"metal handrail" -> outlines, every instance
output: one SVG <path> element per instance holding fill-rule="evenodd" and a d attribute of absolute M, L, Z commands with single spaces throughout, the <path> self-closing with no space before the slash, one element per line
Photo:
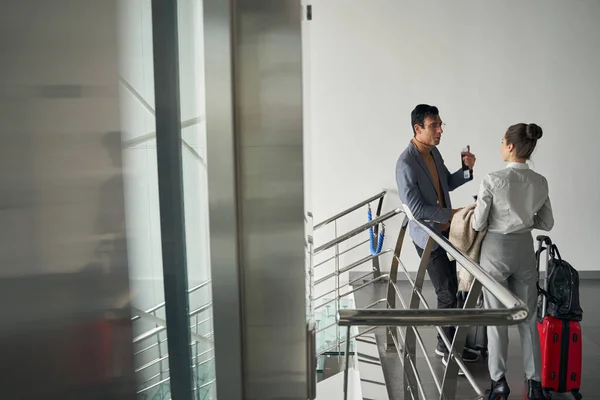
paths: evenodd
<path fill-rule="evenodd" d="M 316 255 L 361 233 L 371 228 L 376 226 L 389 219 L 403 212 L 401 208 L 397 208 L 383 215 L 344 234 L 314 249 L 314 254 Z"/>
<path fill-rule="evenodd" d="M 376 195 L 358 203 L 351 207 L 319 223 L 313 227 L 315 231 L 333 222 L 355 211 L 368 204 L 385 196 L 386 191 L 382 191 Z"/>
<path fill-rule="evenodd" d="M 380 246 L 379 242 L 381 238 L 378 234 L 379 229 L 383 229 L 383 222 L 401 212 L 400 208 L 381 217 L 381 212 L 386 191 L 381 191 L 375 195 L 361 201 L 330 218 L 314 226 L 313 232 L 330 224 L 333 238 L 329 241 L 315 249 L 312 240 L 312 236 L 309 237 L 309 241 L 306 245 L 310 250 L 311 257 L 321 254 L 326 250 L 332 250 L 332 255 L 311 266 L 308 276 L 309 281 L 310 313 L 315 312 L 334 303 L 336 311 L 341 308 L 340 302 L 344 297 L 349 296 L 359 290 L 376 282 L 389 278 L 389 274 L 382 274 L 379 265 L 381 256 L 392 251 L 391 249 L 382 250 L 374 254 L 371 248 L 371 253 L 342 267 L 341 262 L 341 256 L 350 252 L 370 242 L 372 246 Z M 338 220 L 360 209 L 365 206 L 369 207 L 369 219 L 375 218 L 367 223 L 340 236 L 338 234 Z M 341 276 L 346 274 L 368 262 L 373 264 L 370 272 L 357 279 L 348 277 L 349 282 L 341 283 Z M 339 325 L 335 322 L 325 328 L 320 327 L 315 334 L 321 335 L 325 329 L 336 327 L 336 344 L 332 348 L 338 348 L 339 352 L 342 344 Z M 359 234 L 369 231 L 375 237 L 348 244 L 344 250 L 340 250 L 340 245 Z M 330 280 L 335 280 L 334 289 L 320 293 L 317 298 L 313 297 L 313 289 Z M 333 261 L 333 267 L 331 272 L 324 272 L 324 276 L 319 279 L 314 280 L 314 272 L 317 267 L 321 267 Z M 352 288 L 354 284 L 367 278 L 370 274 L 373 278 L 363 283 L 356 288 Z M 372 202 L 377 202 L 372 215 L 370 211 Z M 323 354 L 322 350 L 317 355 Z M 304 218 L 308 223 L 308 218 Z M 320 305 L 316 305 L 318 300 Z"/>
<path fill-rule="evenodd" d="M 194 287 L 187 290 L 188 295 L 189 294 L 193 293 L 206 286 L 210 284 L 213 281 L 210 279 Z M 149 309 L 144 311 L 144 312 L 148 314 L 152 313 L 165 306 L 166 302 L 162 302 L 157 305 Z M 132 322 L 140 319 L 141 318 L 139 315 L 135 315 L 131 318 Z"/>
<path fill-rule="evenodd" d="M 214 356 L 201 362 L 200 358 L 214 351 L 213 343 L 214 331 L 210 332 L 203 336 L 198 333 L 197 328 L 200 323 L 197 322 L 189 327 L 191 328 L 196 327 L 196 332 L 191 331 L 191 346 L 196 348 L 196 355 L 192 357 L 192 368 L 197 368 L 214 360 Z M 142 383 L 143 387 L 138 389 L 137 393 L 143 393 L 164 383 L 169 381 L 169 377 L 164 377 L 170 369 L 162 370 L 162 363 L 169 358 L 168 354 L 160 354 L 160 347 L 158 357 L 137 368 L 134 372 L 140 373 L 154 366 L 158 365 L 160 369 L 159 373 L 154 375 L 147 379 Z M 133 309 L 144 319 L 152 322 L 159 326 L 140 335 L 134 339 L 134 343 L 139 343 L 152 337 L 157 337 L 157 343 L 150 346 L 137 353 L 138 354 L 157 346 L 159 346 L 167 341 L 167 339 L 160 340 L 159 334 L 166 330 L 166 321 L 155 316 L 147 314 L 143 311 Z M 206 305 L 189 314 L 192 317 L 196 316 L 196 321 L 198 321 L 198 314 L 211 308 Z M 200 353 L 198 347 L 199 343 L 204 343 L 212 346 Z M 149 383 L 160 377 L 158 382 L 151 384 Z M 208 321 L 210 319 L 205 319 L 204 322 Z"/>
<path fill-rule="evenodd" d="M 150 314 L 144 312 L 138 309 L 133 308 L 133 310 L 139 314 L 143 318 L 159 326 L 161 328 L 154 328 L 140 335 L 134 339 L 133 343 L 138 343 L 162 331 L 166 330 L 166 320 L 160 318 Z M 209 338 L 211 334 L 204 336 L 191 332 L 191 338 L 196 341 L 200 342 L 204 342 L 213 343 Z M 188 315 L 192 317 L 206 310 L 210 307 L 201 307 Z"/>
<path fill-rule="evenodd" d="M 339 252 L 339 253 L 332 256 L 314 265 L 313 268 L 314 269 L 323 265 L 330 261 L 334 260 L 336 258 L 353 250 L 367 243 L 369 243 L 369 239 L 365 240 L 357 243 L 358 244 L 353 245 L 345 250 Z"/>
<path fill-rule="evenodd" d="M 482 397 L 482 392 L 460 357 L 466 337 L 465 326 L 490 325 L 514 325 L 523 322 L 528 316 L 527 305 L 495 280 L 475 262 L 449 242 L 446 238 L 436 232 L 424 222 L 415 219 L 409 208 L 403 205 L 405 216 L 430 236 L 422 255 L 417 277 L 414 281 L 409 279 L 413 289 L 408 309 L 390 309 L 395 303 L 396 292 L 406 308 L 406 304 L 402 298 L 395 282 L 398 266 L 402 265 L 408 277 L 408 272 L 399 259 L 407 224 L 403 223 L 396 245 L 388 287 L 388 309 L 338 310 L 336 316 L 338 324 L 347 328 L 347 338 L 352 326 L 364 326 L 375 327 L 379 326 L 394 327 L 397 333 L 390 332 L 389 340 L 396 348 L 405 370 L 405 394 L 415 397 L 416 393 L 411 392 L 416 388 L 425 399 L 424 387 L 417 370 L 415 347 L 417 340 L 425 354 L 424 344 L 416 328 L 420 326 L 435 326 L 450 352 L 451 357 L 444 374 L 443 385 L 437 380 L 431 362 L 427 363 L 442 398 L 453 398 L 456 388 L 456 376 L 460 367 L 478 395 Z M 429 256 L 435 242 L 469 272 L 474 278 L 464 309 L 428 309 L 419 309 L 419 302 L 426 302 L 421 291 Z M 484 309 L 474 308 L 475 302 L 481 291 L 482 286 L 495 295 L 506 309 Z M 346 361 L 344 373 L 344 399 L 348 397 L 348 374 L 350 341 L 346 342 Z M 440 326 L 456 326 L 457 330 L 454 338 L 447 338 Z M 394 302 L 390 304 L 390 291 L 394 291 Z M 407 327 L 404 336 L 398 327 Z M 397 336 L 401 336 L 403 340 L 402 349 Z"/>
<path fill-rule="evenodd" d="M 361 289 L 370 285 L 376 282 L 389 278 L 389 274 L 383 274 L 378 277 L 371 280 L 351 290 L 339 295 L 334 298 L 327 301 L 314 308 L 317 310 L 327 306 L 327 305 L 337 301 L 356 292 Z M 337 319 L 337 313 L 336 316 Z"/>
<path fill-rule="evenodd" d="M 160 334 L 166 331 L 166 321 L 156 316 L 156 312 L 166 305 L 162 302 L 144 311 L 132 307 L 132 322 L 142 319 L 153 323 L 155 327 L 136 336 L 133 340 L 133 344 L 139 344 L 155 337 L 154 343 L 134 353 L 136 356 L 155 348 L 158 354 L 153 359 L 135 369 L 135 373 L 143 373 L 153 367 L 158 366 L 159 372 L 146 379 L 142 380 L 138 379 L 138 394 L 146 392 L 163 384 L 169 381 L 168 373 L 169 369 L 163 369 L 163 362 L 169 358 L 168 354 L 161 350 L 161 345 L 167 342 L 167 338 L 161 339 Z M 195 317 L 195 321 L 190 322 L 191 346 L 196 348 L 197 355 L 191 358 L 193 363 L 192 368 L 196 368 L 211 361 L 214 357 L 200 362 L 200 357 L 214 351 L 214 331 L 204 335 L 199 334 L 198 329 L 201 325 L 211 320 L 213 315 L 209 315 L 200 321 L 199 315 L 208 311 L 212 308 L 212 302 L 209 302 L 195 309 L 188 314 L 191 319 Z M 209 279 L 187 290 L 187 294 L 192 294 L 209 285 L 212 281 Z M 208 345 L 209 349 L 200 353 L 198 346 L 201 344 Z M 196 384 L 201 388 L 205 386 L 200 386 L 200 380 Z M 208 382 L 206 384 L 210 385 L 212 383 Z"/>
<path fill-rule="evenodd" d="M 335 271 L 319 279 L 314 282 L 314 287 L 336 276 L 350 271 L 384 254 L 386 254 L 392 251 L 392 249 L 386 249 L 378 253 L 373 255 L 373 254 L 356 261 L 345 267 L 341 268 L 337 271 Z"/>
<path fill-rule="evenodd" d="M 409 309 L 405 310 L 399 309 L 369 309 L 339 310 L 337 314 L 337 321 L 340 326 L 443 326 L 451 325 L 456 326 L 501 325 L 514 325 L 523 322 L 527 315 L 527 310 L 518 309 L 518 314 L 525 315 L 525 318 L 517 318 L 514 311 L 507 312 L 503 309 Z"/>
<path fill-rule="evenodd" d="M 506 324 L 512 325 L 521 323 L 527 318 L 528 309 L 526 304 L 498 282 L 463 252 L 457 248 L 444 237 L 435 232 L 426 224 L 415 219 L 409 212 L 408 208 L 404 206 L 407 216 L 432 238 L 478 281 L 500 301 L 507 308 L 494 310 L 484 309 L 441 309 L 419 310 L 339 310 L 337 319 L 340 326 L 409 326 L 413 325 L 426 326 L 447 325 L 451 323 L 457 326 Z"/>
<path fill-rule="evenodd" d="M 404 211 L 408 218 L 414 222 L 432 238 L 463 267 L 478 281 L 489 291 L 506 307 L 515 313 L 514 318 L 520 322 L 524 321 L 527 317 L 527 307 L 525 303 L 517 297 L 507 288 L 503 286 L 462 251 L 458 249 L 445 237 L 432 230 L 430 226 L 423 222 L 416 220 L 408 207 L 403 205 Z"/>

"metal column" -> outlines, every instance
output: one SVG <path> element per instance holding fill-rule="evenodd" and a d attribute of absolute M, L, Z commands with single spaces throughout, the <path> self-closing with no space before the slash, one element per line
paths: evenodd
<path fill-rule="evenodd" d="M 303 164 L 301 9 L 299 1 L 237 0 L 226 2 L 219 0 L 204 0 L 207 126 L 212 272 L 214 300 L 215 340 L 218 397 L 229 400 L 307 399 L 306 309 L 305 304 L 305 250 Z"/>
<path fill-rule="evenodd" d="M 190 329 L 187 272 L 183 189 L 180 103 L 177 7 L 177 0 L 152 0 L 152 21 L 156 115 L 156 132 L 162 251 L 166 318 L 169 359 L 171 393 L 173 400 L 191 400 L 193 396 L 193 385 L 191 363 L 191 340 Z"/>
<path fill-rule="evenodd" d="M 211 262 L 211 277 L 212 281 L 215 342 L 215 366 L 217 381 L 217 398 L 231 400 L 239 400 L 243 399 L 242 356 L 242 338 L 241 287 L 239 261 L 237 180 L 234 129 L 234 100 L 231 14 L 231 1 L 204 0 L 205 73 L 207 130 L 207 145 Z"/>

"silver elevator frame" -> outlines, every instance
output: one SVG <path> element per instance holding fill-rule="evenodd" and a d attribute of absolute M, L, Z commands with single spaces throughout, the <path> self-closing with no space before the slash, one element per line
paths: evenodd
<path fill-rule="evenodd" d="M 305 248 L 302 87 L 301 2 L 292 0 L 204 0 L 208 177 L 209 183 L 211 258 L 213 288 L 217 395 L 219 399 L 307 399 L 306 307 L 305 302 Z"/>

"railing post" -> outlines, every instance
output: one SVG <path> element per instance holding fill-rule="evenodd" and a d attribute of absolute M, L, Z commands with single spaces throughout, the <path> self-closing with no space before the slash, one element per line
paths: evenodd
<path fill-rule="evenodd" d="M 387 309 L 396 309 L 396 297 L 397 295 L 393 284 L 397 281 L 399 262 L 400 264 L 400 256 L 406 232 L 408 220 L 406 216 L 398 235 L 394 251 L 392 262 L 390 269 L 387 291 Z M 394 341 L 391 335 L 396 335 L 396 331 L 392 332 L 390 329 L 386 329 L 387 333 L 387 349 L 389 350 L 394 347 Z"/>
<path fill-rule="evenodd" d="M 200 388 L 201 384 L 200 379 L 200 370 L 199 372 L 200 364 L 200 359 L 199 342 L 195 339 L 195 348 L 196 352 L 195 365 L 196 366 L 195 370 L 196 392 L 196 400 L 200 400 Z M 195 331 L 198 336 L 199 334 L 199 314 L 196 314 L 195 319 Z"/>
<path fill-rule="evenodd" d="M 348 376 L 349 368 L 350 346 L 350 340 L 351 326 L 348 326 L 346 333 L 347 338 L 346 343 L 345 361 L 344 378 L 344 400 L 348 400 L 348 389 L 349 383 Z"/>
<path fill-rule="evenodd" d="M 405 374 L 404 387 L 405 398 L 409 398 L 418 399 L 417 380 L 415 373 L 410 367 L 412 359 L 416 369 L 416 335 L 414 331 L 411 327 L 405 327 L 404 359 L 404 370 Z M 419 294 L 422 290 L 425 276 L 430 255 L 434 242 L 434 238 L 430 237 L 429 238 L 422 254 L 421 259 L 415 280 L 413 289 L 409 305 L 409 309 L 418 309 L 420 304 L 420 298 Z"/>
<path fill-rule="evenodd" d="M 314 320 L 312 318 L 307 324 L 307 353 L 306 357 L 307 359 L 307 388 L 308 400 L 312 400 L 316 399 L 317 383 L 317 366 L 318 362 L 316 340 L 316 335 L 317 327 Z"/>
<path fill-rule="evenodd" d="M 454 399 L 456 392 L 458 373 L 459 367 L 454 356 L 461 356 L 464 349 L 467 335 L 470 327 L 466 326 L 458 326 L 456 330 L 450 351 L 450 355 L 448 364 L 445 369 L 442 387 L 442 392 L 440 395 L 440 399 Z M 463 308 L 468 309 L 476 307 L 478 298 L 482 290 L 482 285 L 478 280 L 474 279 Z"/>
<path fill-rule="evenodd" d="M 375 257 L 372 262 L 373 266 L 373 279 L 380 277 L 381 273 L 379 257 Z M 379 198 L 378 205 L 376 212 L 375 217 L 376 218 L 380 217 L 384 200 L 385 194 Z M 378 236 L 379 230 L 379 225 L 376 225 L 373 230 L 374 236 L 374 245 L 376 249 L 379 244 L 379 240 Z"/>
<path fill-rule="evenodd" d="M 378 257 L 373 258 L 372 263 L 373 279 L 374 279 L 378 278 L 381 274 L 379 255 L 376 256 Z M 376 225 L 373 229 L 373 245 L 375 249 L 377 249 L 379 244 L 378 232 L 379 230 L 379 225 Z M 375 218 L 379 217 L 379 214 L 376 214 Z"/>
<path fill-rule="evenodd" d="M 335 266 L 335 294 L 336 300 L 334 304 L 336 308 L 335 311 L 336 315 L 340 308 L 340 288 L 339 265 L 339 244 L 336 243 L 334 248 L 335 254 L 335 258 L 334 262 Z M 339 355 L 341 343 L 341 333 L 339 325 L 336 324 L 336 338 L 338 346 L 337 350 Z M 338 237 L 337 219 L 334 222 L 334 236 L 336 240 Z"/>
<path fill-rule="evenodd" d="M 374 279 L 378 278 L 381 274 L 379 256 L 373 258 L 372 262 L 373 278 Z M 378 239 L 376 235 L 374 242 L 375 246 L 378 246 Z"/>
<path fill-rule="evenodd" d="M 160 332 L 157 332 L 156 336 L 158 351 L 158 359 L 161 359 L 163 355 L 162 354 Z M 159 381 L 161 381 L 164 379 L 163 368 L 163 361 L 159 361 L 158 365 L 159 369 Z M 156 310 L 152 312 L 152 315 L 156 316 Z M 159 390 L 162 394 L 162 384 Z M 158 327 L 156 324 L 153 326 Z"/>

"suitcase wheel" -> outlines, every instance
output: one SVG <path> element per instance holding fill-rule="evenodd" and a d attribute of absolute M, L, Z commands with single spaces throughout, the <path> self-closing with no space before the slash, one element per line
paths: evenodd
<path fill-rule="evenodd" d="M 580 394 L 579 389 L 573 389 L 571 392 L 575 400 L 580 400 L 582 399 L 582 395 Z"/>

